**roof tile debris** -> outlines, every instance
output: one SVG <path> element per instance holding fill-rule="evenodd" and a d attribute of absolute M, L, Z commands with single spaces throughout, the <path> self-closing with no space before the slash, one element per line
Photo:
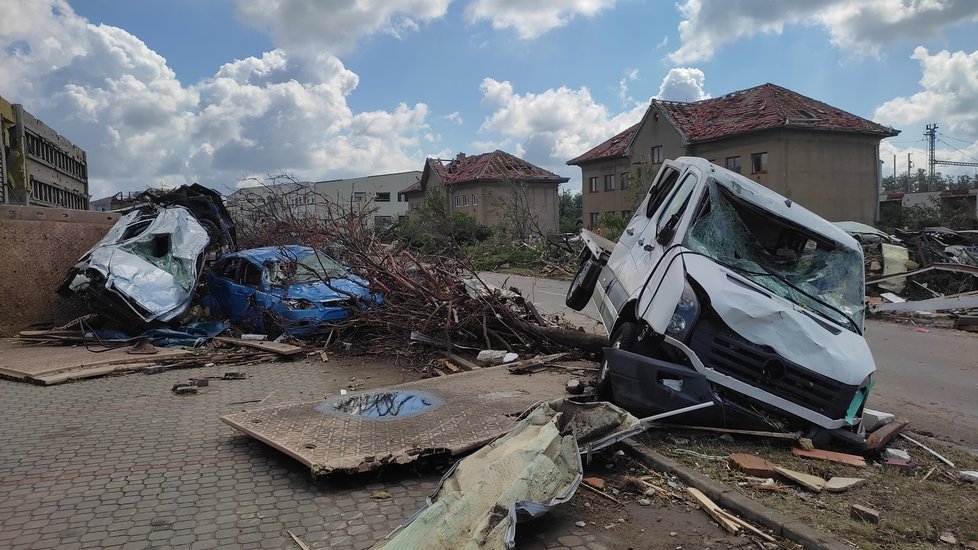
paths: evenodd
<path fill-rule="evenodd" d="M 653 100 L 651 108 L 658 107 L 684 136 L 688 143 L 703 142 L 756 131 L 778 128 L 799 128 L 826 131 L 852 132 L 888 137 L 899 135 L 897 130 L 854 115 L 825 103 L 773 84 L 765 84 L 719 97 L 690 103 Z M 595 160 L 625 156 L 633 138 L 641 126 L 641 122 L 568 162 L 573 165 Z"/>

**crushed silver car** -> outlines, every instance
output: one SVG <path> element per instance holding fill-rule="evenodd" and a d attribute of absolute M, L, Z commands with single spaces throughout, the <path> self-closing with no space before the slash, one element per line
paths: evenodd
<path fill-rule="evenodd" d="M 131 209 L 116 222 L 104 238 L 85 254 L 69 272 L 57 291 L 63 296 L 82 295 L 95 310 L 119 321 L 149 323 L 174 321 L 188 308 L 200 278 L 208 250 L 215 256 L 236 247 L 234 227 L 218 193 L 200 185 L 194 184 L 163 193 L 144 193 L 142 202 Z"/>

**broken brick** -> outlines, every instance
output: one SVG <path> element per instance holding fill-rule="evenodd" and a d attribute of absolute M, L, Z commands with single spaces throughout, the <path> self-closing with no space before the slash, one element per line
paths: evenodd
<path fill-rule="evenodd" d="M 909 461 L 896 458 L 887 458 L 883 464 L 884 469 L 889 469 L 896 470 L 904 474 L 909 474 L 913 467 L 909 462 Z"/>
<path fill-rule="evenodd" d="M 596 489 L 602 490 L 605 484 L 605 480 L 601 478 L 597 477 L 587 477 L 583 479 L 583 482 L 592 487 Z"/>
<path fill-rule="evenodd" d="M 734 453 L 728 456 L 729 464 L 742 472 L 755 477 L 764 478 L 771 478 L 775 477 L 775 464 L 763 458 L 754 455 L 743 453 Z"/>
<path fill-rule="evenodd" d="M 874 509 L 859 505 L 853 504 L 850 508 L 850 514 L 853 519 L 864 521 L 875 524 L 880 522 L 880 513 Z"/>

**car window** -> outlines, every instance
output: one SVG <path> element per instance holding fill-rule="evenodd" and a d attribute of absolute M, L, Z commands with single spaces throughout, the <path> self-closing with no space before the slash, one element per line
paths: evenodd
<path fill-rule="evenodd" d="M 665 168 L 669 171 L 660 178 L 658 184 L 652 187 L 649 192 L 650 195 L 646 210 L 646 217 L 652 218 L 664 200 L 675 185 L 679 177 L 679 172 L 671 168 Z"/>
<path fill-rule="evenodd" d="M 235 274 L 238 263 L 238 258 L 230 258 L 218 264 L 215 269 L 219 276 L 230 280 L 234 280 Z"/>
<path fill-rule="evenodd" d="M 676 190 L 671 196 L 667 205 L 659 218 L 659 228 L 663 227 L 673 216 L 681 212 L 683 208 L 686 204 L 696 186 L 698 179 L 694 174 L 689 173 L 682 181 Z"/>
<path fill-rule="evenodd" d="M 257 288 L 260 286 L 262 275 L 262 271 L 260 267 L 247 260 L 244 260 L 241 267 L 240 278 L 240 284 Z"/>

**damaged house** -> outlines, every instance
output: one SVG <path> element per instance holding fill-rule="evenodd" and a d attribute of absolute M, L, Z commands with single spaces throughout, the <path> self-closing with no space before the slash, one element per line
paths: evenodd
<path fill-rule="evenodd" d="M 862 118 L 825 103 L 773 84 L 767 84 L 696 102 L 652 101 L 641 121 L 568 162 L 582 169 L 584 224 L 595 229 L 600 214 L 617 214 L 628 219 L 664 160 L 686 155 L 701 157 L 751 179 L 787 198 L 805 205 L 818 215 L 830 220 L 852 220 L 870 224 L 876 222 L 880 185 L 879 144 L 882 139 L 898 135 L 899 131 Z"/>
<path fill-rule="evenodd" d="M 454 160 L 427 159 L 420 180 L 400 192 L 406 199 L 410 210 L 419 207 L 429 189 L 434 188 L 445 191 L 446 211 L 466 215 L 487 226 L 509 225 L 523 238 L 536 233 L 545 235 L 558 233 L 559 208 L 558 191 L 559 185 L 569 180 L 501 150 L 471 156 L 459 153 Z"/>

